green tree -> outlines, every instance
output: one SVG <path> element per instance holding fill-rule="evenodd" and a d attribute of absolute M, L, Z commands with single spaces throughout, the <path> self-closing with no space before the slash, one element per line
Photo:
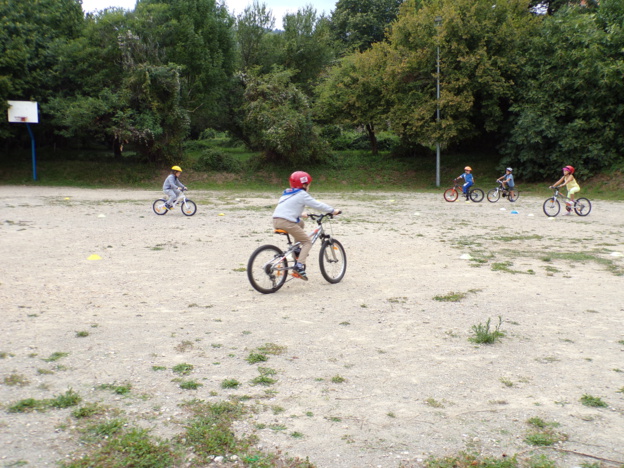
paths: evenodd
<path fill-rule="evenodd" d="M 253 4 L 249 6 L 237 17 L 236 26 L 237 39 L 240 50 L 241 60 L 241 69 L 246 70 L 255 67 L 261 67 L 261 71 L 265 73 L 270 71 L 272 65 L 279 63 L 281 54 L 282 44 L 277 43 L 282 37 L 274 31 L 275 24 L 275 20 L 271 11 L 267 9 L 266 4 L 261 4 L 254 0 Z"/>
<path fill-rule="evenodd" d="M 624 37 L 622 30 L 624 16 L 620 1 L 607 0 L 601 5 L 598 14 L 585 14 L 586 10 L 578 7 L 561 10 L 551 17 L 546 18 L 540 32 L 531 39 L 527 63 L 518 77 L 517 99 L 511 109 L 512 113 L 510 134 L 504 149 L 509 158 L 505 161 L 518 167 L 525 178 L 541 179 L 551 177 L 559 172 L 561 167 L 568 164 L 575 166 L 580 177 L 587 177 L 621 160 L 624 143 L 624 60 L 621 53 L 624 48 Z"/>
<path fill-rule="evenodd" d="M 261 75 L 253 71 L 243 76 L 245 86 L 244 101 L 242 108 L 244 115 L 244 132 L 252 149 L 263 151 L 267 160 L 296 164 L 320 162 L 324 159 L 328 149 L 317 133 L 312 120 L 312 112 L 307 96 L 292 82 L 293 70 L 278 69 L 270 73 Z"/>
<path fill-rule="evenodd" d="M 361 126 L 365 128 L 370 142 L 372 154 L 377 154 L 378 150 L 376 134 L 376 128 L 385 122 L 389 107 L 389 102 L 384 81 L 384 75 L 383 71 L 387 65 L 386 61 L 387 55 L 381 46 L 362 53 L 355 53 L 345 57 L 335 66 L 329 69 L 325 77 L 316 89 L 317 97 L 315 104 L 317 118 L 328 123 L 334 123 L 347 124 L 351 126 Z"/>
<path fill-rule="evenodd" d="M 224 105 L 237 64 L 237 52 L 233 33 L 234 18 L 230 16 L 224 4 L 211 0 L 178 0 L 174 2 L 159 0 L 139 0 L 135 12 L 134 31 L 148 47 L 156 53 L 158 61 L 151 61 L 162 65 L 172 63 L 179 66 L 181 85 L 181 105 L 190 111 L 192 129 L 196 134 L 208 127 L 220 125 L 222 116 L 225 112 Z"/>
<path fill-rule="evenodd" d="M 58 60 L 58 51 L 64 43 L 80 36 L 84 23 L 80 0 L 42 0 L 35 2 L 27 2 L 16 0 L 0 0 L 0 110 L 6 111 L 6 100 L 35 100 L 39 102 L 41 112 L 45 114 L 45 105 L 49 98 L 55 94 L 54 82 L 50 80 L 49 71 Z M 0 137 L 11 136 L 11 128 L 4 118 L 0 123 Z M 41 124 L 43 133 L 49 130 L 45 118 Z"/>
<path fill-rule="evenodd" d="M 329 20 L 324 16 L 317 17 L 316 10 L 310 6 L 306 6 L 294 14 L 288 14 L 283 17 L 284 29 L 284 57 L 282 65 L 287 68 L 294 71 L 293 81 L 301 86 L 307 91 L 311 91 L 312 86 L 324 68 L 332 62 L 336 55 L 333 40 L 332 42 Z"/>
<path fill-rule="evenodd" d="M 406 140 L 416 141 L 428 147 L 439 141 L 444 147 L 489 134 L 495 140 L 502 129 L 513 92 L 515 77 L 523 65 L 523 44 L 539 24 L 539 20 L 527 8 L 528 0 L 500 0 L 493 6 L 489 0 L 432 0 L 421 4 L 404 3 L 389 38 L 386 78 L 389 93 L 394 101 L 388 117 L 393 129 Z M 436 120 L 436 49 L 440 48 L 441 120 L 439 126 Z M 436 27 L 436 17 L 441 17 L 441 24 Z M 385 48 L 384 44 L 374 44 L 373 47 Z"/>
<path fill-rule="evenodd" d="M 402 0 L 338 0 L 331 16 L 331 28 L 334 39 L 343 45 L 347 51 L 363 51 L 369 48 L 374 43 L 383 41 L 386 33 L 386 28 L 396 19 Z"/>

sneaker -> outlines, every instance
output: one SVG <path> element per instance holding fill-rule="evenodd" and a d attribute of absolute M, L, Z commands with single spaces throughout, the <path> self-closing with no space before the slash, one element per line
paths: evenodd
<path fill-rule="evenodd" d="M 165 205 L 165 209 L 170 210 L 172 209 L 172 206 L 166 203 Z"/>
<path fill-rule="evenodd" d="M 297 278 L 303 279 L 303 280 L 307 281 L 308 279 L 307 275 L 305 271 L 305 265 L 301 263 L 297 262 L 294 267 L 293 270 L 292 275 Z"/>
<path fill-rule="evenodd" d="M 572 210 L 568 210 L 567 212 L 562 215 L 566 216 L 570 216 L 572 214 L 571 211 Z"/>

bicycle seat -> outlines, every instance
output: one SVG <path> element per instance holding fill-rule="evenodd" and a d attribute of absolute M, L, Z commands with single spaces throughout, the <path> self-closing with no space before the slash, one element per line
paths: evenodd
<path fill-rule="evenodd" d="M 282 229 L 275 229 L 274 232 L 275 234 L 286 235 L 288 234 L 287 231 L 286 231 Z"/>

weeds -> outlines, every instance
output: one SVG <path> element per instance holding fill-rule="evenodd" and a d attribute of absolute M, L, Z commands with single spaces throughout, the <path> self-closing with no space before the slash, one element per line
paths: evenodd
<path fill-rule="evenodd" d="M 65 352 L 54 352 L 47 358 L 43 359 L 43 361 L 48 362 L 54 362 L 59 360 L 60 359 L 69 355 L 69 353 Z"/>
<path fill-rule="evenodd" d="M 51 408 L 60 409 L 78 405 L 82 398 L 70 388 L 68 391 L 51 399 L 38 400 L 31 398 L 21 400 L 14 404 L 8 407 L 8 413 L 25 413 L 35 411 L 41 412 Z"/>
<path fill-rule="evenodd" d="M 502 317 L 498 316 L 499 320 L 497 325 L 492 331 L 490 327 L 491 320 L 489 317 L 485 324 L 472 325 L 472 330 L 475 336 L 469 338 L 469 341 L 480 344 L 492 344 L 504 337 L 505 333 L 499 330 L 502 324 Z"/>
<path fill-rule="evenodd" d="M 600 407 L 608 407 L 608 404 L 601 399 L 602 398 L 592 396 L 587 394 L 585 394 L 580 398 L 580 402 L 585 406 L 602 408 Z"/>
<path fill-rule="evenodd" d="M 182 363 L 175 365 L 172 369 L 173 372 L 181 375 L 188 375 L 193 371 L 194 367 L 193 365 L 185 363 Z"/>
<path fill-rule="evenodd" d="M 555 430 L 556 427 L 559 427 L 559 423 L 555 422 L 547 422 L 538 417 L 533 417 L 526 421 L 532 428 L 531 432 L 525 437 L 525 442 L 530 445 L 539 446 L 551 446 L 558 442 L 567 440 L 567 436 Z"/>
<path fill-rule="evenodd" d="M 9 375 L 4 377 L 3 383 L 8 386 L 18 386 L 23 387 L 29 385 L 29 381 L 24 375 L 14 372 Z"/>
<path fill-rule="evenodd" d="M 451 292 L 445 295 L 437 295 L 432 298 L 435 300 L 441 302 L 458 302 L 465 298 L 467 295 L 467 293 L 459 292 Z"/>

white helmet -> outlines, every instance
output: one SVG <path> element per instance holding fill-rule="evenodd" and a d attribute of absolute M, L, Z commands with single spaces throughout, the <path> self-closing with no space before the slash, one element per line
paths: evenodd
<path fill-rule="evenodd" d="M 506 171 L 512 172 L 514 170 L 510 167 L 508 167 L 507 166 Z"/>

